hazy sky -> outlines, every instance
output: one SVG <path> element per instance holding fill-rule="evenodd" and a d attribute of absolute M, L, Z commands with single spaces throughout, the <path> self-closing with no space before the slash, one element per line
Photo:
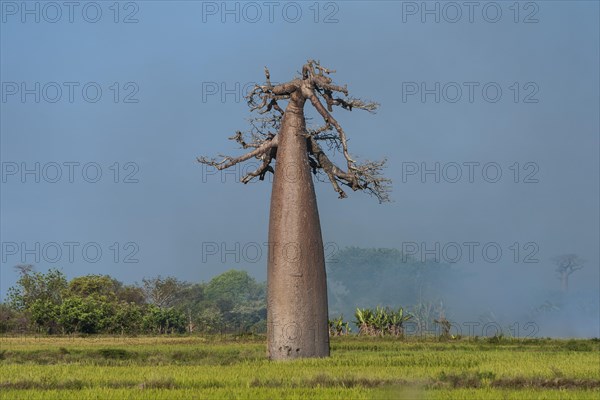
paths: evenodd
<path fill-rule="evenodd" d="M 348 85 L 351 95 L 381 102 L 379 113 L 334 111 L 347 133 L 351 153 L 362 159 L 389 158 L 387 175 L 394 180 L 393 203 L 381 205 L 363 193 L 349 193 L 349 199 L 339 200 L 327 182 L 316 187 L 327 255 L 345 246 L 392 247 L 490 272 L 490 286 L 500 267 L 519 275 L 519 270 L 540 270 L 540 280 L 531 280 L 530 286 L 557 284 L 550 259 L 557 254 L 576 253 L 587 260 L 586 268 L 573 276 L 572 287 L 599 290 L 599 6 L 595 1 L 487 2 L 428 3 L 425 11 L 421 2 L 244 2 L 157 1 L 80 3 L 72 8 L 59 3 L 1 1 L 1 235 L 2 248 L 0 298 L 15 281 L 14 264 L 33 263 L 40 270 L 59 266 L 69 276 L 105 272 L 129 283 L 160 274 L 193 281 L 206 280 L 230 268 L 246 269 L 261 280 L 266 276 L 266 247 L 270 183 L 240 184 L 241 170 L 215 175 L 195 162 L 197 155 L 240 154 L 238 147 L 226 137 L 247 128 L 248 108 L 238 97 L 248 83 L 264 80 L 263 66 L 269 66 L 273 82 L 291 80 L 309 58 L 319 59 L 325 66 L 336 69 L 335 82 Z"/>

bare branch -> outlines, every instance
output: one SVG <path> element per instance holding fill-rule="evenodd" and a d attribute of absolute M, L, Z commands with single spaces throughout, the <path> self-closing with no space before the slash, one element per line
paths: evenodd
<path fill-rule="evenodd" d="M 315 68 L 316 69 L 318 70 L 320 75 L 323 75 L 323 73 L 329 74 L 334 73 L 337 71 L 335 70 L 330 70 L 326 68 L 321 66 L 319 61 L 317 61 L 310 59 L 311 60 L 307 60 L 308 65 L 310 65 L 313 69 L 313 73 Z"/>
<path fill-rule="evenodd" d="M 272 148 L 277 146 L 278 142 L 278 137 L 274 135 L 271 139 L 265 140 L 265 142 L 257 148 L 250 152 L 238 157 L 231 157 L 227 156 L 221 161 L 219 161 L 201 156 L 197 158 L 197 162 L 207 165 L 212 166 L 220 170 L 226 169 L 241 162 L 245 161 L 254 157 L 260 158 L 260 156 L 268 151 Z"/>
<path fill-rule="evenodd" d="M 332 125 L 328 123 L 325 123 L 327 124 L 323 126 L 314 130 L 308 130 L 308 135 L 311 136 L 315 137 L 321 134 L 322 133 L 330 130 L 333 129 Z"/>
<path fill-rule="evenodd" d="M 309 99 L 317 111 L 324 119 L 326 124 L 333 125 L 338 133 L 342 147 L 343 153 L 348 165 L 348 169 L 351 170 L 355 161 L 351 158 L 348 152 L 346 136 L 341 126 L 337 121 L 325 108 L 314 93 L 310 94 Z"/>
<path fill-rule="evenodd" d="M 26 276 L 33 272 L 35 269 L 33 265 L 31 264 L 19 264 L 14 266 L 15 271 L 16 271 L 22 276 Z"/>
<path fill-rule="evenodd" d="M 379 107 L 379 103 L 373 102 L 366 102 L 362 100 L 358 99 L 352 98 L 345 100 L 340 98 L 336 98 L 333 102 L 334 105 L 340 105 L 341 107 L 350 111 L 354 108 L 361 109 L 365 110 L 373 114 L 378 107 Z"/>
<path fill-rule="evenodd" d="M 289 99 L 291 94 L 299 87 L 297 80 L 278 85 L 273 86 L 270 79 L 270 73 L 267 67 L 264 68 L 265 73 L 266 85 L 256 85 L 250 93 L 246 97 L 251 111 L 260 110 L 259 113 L 264 113 L 269 112 L 273 108 L 282 113 L 284 112 L 277 103 L 277 100 Z"/>
<path fill-rule="evenodd" d="M 272 85 L 270 79 L 270 73 L 267 67 L 266 66 L 264 67 L 266 82 L 267 86 L 272 87 Z"/>
<path fill-rule="evenodd" d="M 242 132 L 240 131 L 236 131 L 236 133 L 234 136 L 227 138 L 230 140 L 234 140 L 241 145 L 243 149 L 250 148 L 258 148 L 263 143 L 248 143 L 244 141 Z"/>
<path fill-rule="evenodd" d="M 335 165 L 327 156 L 314 138 L 308 137 L 310 153 L 314 156 L 318 164 L 317 168 L 323 169 L 340 198 L 346 198 L 347 196 L 343 190 L 339 186 L 338 182 L 350 187 L 353 191 L 360 190 L 364 190 L 378 198 L 379 202 L 381 203 L 390 201 L 389 194 L 391 187 L 391 180 L 386 178 L 381 175 L 381 170 L 385 167 L 386 160 L 375 162 L 367 162 L 358 165 L 350 172 L 344 171 Z"/>
<path fill-rule="evenodd" d="M 273 109 L 274 109 L 280 112 L 280 114 L 283 114 L 284 113 L 283 109 L 279 106 L 275 98 L 272 98 L 268 105 L 266 109 L 259 112 L 261 114 L 263 114 L 269 112 Z M 277 96 L 280 97 L 282 96 Z"/>
<path fill-rule="evenodd" d="M 270 151 L 263 153 L 260 157 L 256 157 L 263 160 L 261 165 L 254 171 L 250 172 L 244 177 L 240 180 L 245 184 L 249 182 L 255 177 L 259 176 L 259 180 L 263 181 L 267 172 L 274 173 L 274 169 L 270 165 L 272 159 L 276 157 L 276 151 L 277 151 L 276 147 L 272 147 Z"/>
<path fill-rule="evenodd" d="M 249 119 L 250 124 L 252 125 L 253 129 L 252 133 L 261 135 L 265 136 L 271 133 L 269 129 L 273 128 L 272 129 L 276 132 L 278 132 L 280 128 L 282 118 L 281 114 L 271 112 L 271 113 L 267 115 L 263 114 L 262 113 L 260 117 L 256 117 Z"/>
<path fill-rule="evenodd" d="M 324 90 L 331 92 L 340 92 L 347 96 L 348 95 L 348 91 L 347 86 L 341 87 L 343 86 L 334 85 L 330 83 L 331 79 L 327 78 L 328 79 L 323 79 L 327 77 L 321 77 L 317 76 L 319 77 L 314 78 L 314 81 L 318 87 Z"/>
<path fill-rule="evenodd" d="M 377 198 L 380 203 L 389 202 L 391 201 L 390 195 L 392 179 L 386 178 L 382 175 L 382 171 L 387 162 L 387 158 L 380 161 L 367 161 L 361 164 L 356 164 L 354 172 L 359 182 L 359 187 Z"/>

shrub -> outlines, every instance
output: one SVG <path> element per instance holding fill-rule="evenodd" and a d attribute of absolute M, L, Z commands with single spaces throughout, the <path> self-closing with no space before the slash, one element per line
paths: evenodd
<path fill-rule="evenodd" d="M 404 323 L 412 318 L 411 314 L 405 313 L 401 306 L 396 311 L 388 307 L 384 307 L 377 306 L 374 310 L 366 308 L 364 309 L 357 308 L 355 314 L 356 320 L 355 322 L 359 328 L 359 334 L 375 336 L 383 336 L 387 334 L 395 336 L 403 336 L 404 332 Z"/>

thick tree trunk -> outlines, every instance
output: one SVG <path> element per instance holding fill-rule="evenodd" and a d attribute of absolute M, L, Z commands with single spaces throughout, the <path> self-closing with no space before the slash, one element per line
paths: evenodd
<path fill-rule="evenodd" d="M 328 315 L 325 262 L 319 217 L 311 173 L 308 161 L 306 138 L 300 135 L 305 132 L 305 121 L 303 113 L 304 99 L 298 94 L 294 94 L 286 109 L 280 130 L 276 164 L 271 198 L 269 232 L 267 332 L 268 336 L 267 353 L 271 360 L 310 357 L 329 357 Z"/>
<path fill-rule="evenodd" d="M 249 108 L 263 116 L 252 120 L 254 134 L 257 130 L 265 135 L 253 134 L 250 142 L 246 142 L 240 130 L 232 137 L 242 148 L 251 150 L 237 157 L 223 157 L 219 159 L 198 157 L 199 162 L 221 171 L 254 158 L 262 161 L 258 168 L 245 174 L 241 181 L 246 184 L 255 178 L 263 180 L 266 173 L 273 172 L 271 161 L 277 159 L 272 190 L 269 231 L 267 328 L 268 340 L 268 354 L 271 359 L 284 359 L 308 357 L 325 357 L 329 355 L 326 273 L 319 217 L 311 173 L 319 170 L 325 173 L 340 198 L 347 197 L 340 185 L 346 185 L 354 191 L 360 190 L 375 196 L 381 202 L 389 201 L 390 181 L 381 174 L 387 160 L 358 162 L 351 158 L 348 150 L 346 133 L 332 114 L 334 105 L 347 110 L 358 109 L 374 112 L 379 104 L 349 97 L 347 87 L 335 84 L 329 75 L 336 72 L 320 65 L 319 61 L 309 60 L 302 68 L 301 76 L 282 84 L 272 85 L 269 69 L 265 67 L 265 84 L 255 86 L 247 96 Z M 307 135 L 303 109 L 307 99 L 325 123 Z M 319 145 L 320 140 L 343 153 L 346 167 L 342 168 L 334 164 Z M 279 127 L 279 133 L 263 132 L 271 127 Z M 285 112 L 277 101 L 289 101 Z"/>
<path fill-rule="evenodd" d="M 565 272 L 564 271 L 561 275 L 561 288 L 563 293 L 567 293 L 568 291 L 568 279 L 569 277 L 567 273 Z"/>

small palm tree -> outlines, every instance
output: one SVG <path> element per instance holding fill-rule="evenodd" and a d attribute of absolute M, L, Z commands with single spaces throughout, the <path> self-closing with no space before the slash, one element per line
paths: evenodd
<path fill-rule="evenodd" d="M 405 313 L 403 308 L 401 307 L 396 311 L 388 307 L 377 306 L 375 310 L 366 308 L 364 309 L 357 308 L 355 314 L 356 319 L 355 323 L 359 326 L 359 334 L 363 334 L 373 336 L 377 335 L 382 336 L 388 334 L 396 336 L 402 336 L 404 332 L 404 323 L 413 317 L 410 313 Z"/>
<path fill-rule="evenodd" d="M 343 320 L 343 315 L 329 321 L 329 336 L 341 336 L 350 334 L 351 329 L 348 322 Z"/>

